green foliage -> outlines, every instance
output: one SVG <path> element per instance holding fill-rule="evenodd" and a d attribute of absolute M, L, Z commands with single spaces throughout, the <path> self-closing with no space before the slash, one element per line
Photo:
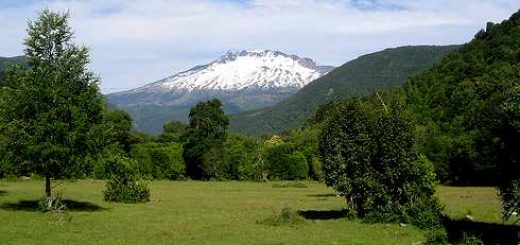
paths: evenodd
<path fill-rule="evenodd" d="M 266 163 L 265 167 L 270 178 L 275 179 L 291 180 L 306 179 L 308 175 L 308 167 L 306 159 L 304 155 L 300 152 L 295 150 L 293 145 L 289 143 L 280 143 L 280 144 L 272 146 L 266 149 L 265 159 Z"/>
<path fill-rule="evenodd" d="M 437 63 L 447 54 L 458 48 L 460 46 L 409 46 L 390 49 L 362 56 L 337 68 L 303 88 L 294 95 L 271 107 L 242 113 L 231 116 L 230 131 L 254 134 L 279 133 L 283 131 L 300 127 L 316 113 L 320 105 L 354 96 L 367 96 L 376 91 L 399 86 L 410 76 L 415 75 Z"/>
<path fill-rule="evenodd" d="M 483 185 L 498 184 L 509 177 L 496 177 L 497 165 L 508 166 L 507 162 L 517 161 L 518 155 L 511 151 L 513 144 L 518 144 L 519 131 L 514 129 L 515 114 L 513 105 L 508 102 L 518 96 L 514 92 L 518 83 L 520 46 L 520 14 L 516 13 L 510 19 L 499 24 L 488 25 L 487 29 L 479 32 L 473 40 L 448 56 L 439 64 L 420 75 L 412 78 L 403 86 L 407 97 L 407 103 L 417 118 L 419 136 L 418 147 L 427 157 L 433 161 L 442 180 L 447 183 L 463 185 Z"/>
<path fill-rule="evenodd" d="M 511 181 L 509 185 L 502 187 L 501 192 L 503 211 L 502 216 L 504 220 L 508 220 L 515 215 L 513 215 L 514 212 L 518 214 L 520 210 L 520 180 L 516 179 Z M 520 218 L 516 217 L 515 224 Z"/>
<path fill-rule="evenodd" d="M 129 114 L 124 111 L 120 110 L 114 110 L 112 111 L 108 111 L 105 117 L 105 125 L 106 127 L 105 132 L 107 141 L 107 144 L 117 144 L 121 146 L 124 152 L 129 153 L 132 142 L 132 119 Z"/>
<path fill-rule="evenodd" d="M 188 127 L 183 136 L 184 144 L 183 158 L 186 165 L 186 173 L 193 179 L 206 179 L 213 178 L 214 168 L 210 169 L 205 169 L 204 163 L 205 154 L 210 151 L 216 152 L 217 149 L 221 147 L 225 140 L 227 135 L 226 131 L 229 123 L 227 117 L 222 110 L 220 101 L 216 99 L 210 101 L 200 102 L 191 109 L 189 116 L 190 122 Z"/>
<path fill-rule="evenodd" d="M 258 153 L 256 142 L 246 137 L 238 135 L 230 135 L 222 145 L 217 145 L 204 154 L 203 162 L 204 170 L 204 175 L 208 178 L 240 180 L 253 180 L 257 174 L 258 168 L 255 167 L 255 160 Z"/>
<path fill-rule="evenodd" d="M 258 175 L 257 171 L 260 171 L 256 167 L 256 158 L 258 154 L 258 148 L 256 142 L 249 138 L 243 136 L 235 135 L 230 135 L 224 144 L 224 148 L 225 150 L 227 163 L 224 169 L 225 175 L 227 179 L 240 180 L 251 180 L 255 179 Z"/>
<path fill-rule="evenodd" d="M 84 47 L 78 47 L 72 43 L 73 34 L 68 24 L 68 14 L 55 13 L 45 9 L 39 15 L 37 21 L 30 21 L 27 29 L 28 35 L 25 40 L 25 50 L 28 66 L 24 67 L 20 66 L 5 78 L 10 87 L 0 89 L 0 131 L 2 135 L 0 139 L 0 148 L 4 150 L 6 158 L 14 165 L 24 165 L 30 167 L 31 171 L 46 177 L 46 188 L 47 196 L 51 196 L 50 179 L 56 177 L 83 176 L 84 172 L 85 157 L 95 154 L 101 150 L 103 146 L 100 142 L 100 129 L 103 118 L 103 102 L 98 93 L 98 85 L 99 81 L 92 73 L 87 71 L 88 60 L 88 50 Z"/>
<path fill-rule="evenodd" d="M 187 125 L 185 123 L 177 121 L 170 121 L 163 126 L 163 132 L 166 133 L 170 133 L 175 134 L 182 135 L 186 129 Z"/>
<path fill-rule="evenodd" d="M 105 201 L 120 202 L 129 203 L 148 202 L 150 199 L 150 191 L 136 171 L 135 167 L 137 164 L 134 160 L 119 156 L 114 156 L 107 159 L 105 165 L 109 173 L 110 177 L 106 184 L 105 189 L 103 192 Z"/>
<path fill-rule="evenodd" d="M 355 98 L 344 101 L 337 110 L 342 112 L 334 115 L 324 126 L 320 140 L 320 153 L 323 163 L 326 184 L 332 187 L 344 196 L 347 202 L 348 209 L 356 212 L 358 216 L 373 221 L 396 222 L 409 222 L 423 228 L 435 228 L 439 225 L 441 209 L 434 195 L 435 189 L 435 177 L 431 163 L 418 157 L 414 147 L 414 137 L 412 121 L 400 111 L 400 105 L 393 102 L 388 109 L 386 104 L 381 105 L 375 98 L 365 102 Z"/>
<path fill-rule="evenodd" d="M 448 241 L 448 237 L 447 232 L 443 229 L 431 229 L 433 230 L 429 230 L 426 234 L 426 243 L 424 244 L 431 245 L 440 245 L 449 244 Z"/>
<path fill-rule="evenodd" d="M 143 144 L 137 144 L 133 146 L 130 155 L 132 159 L 136 161 L 136 170 L 141 175 L 156 179 L 166 179 L 175 180 L 184 179 L 185 173 L 185 165 L 182 156 L 182 146 L 178 143 L 169 143 L 165 144 L 153 143 L 147 143 Z"/>
<path fill-rule="evenodd" d="M 185 132 L 187 126 L 185 123 L 177 121 L 170 121 L 163 126 L 163 132 L 155 138 L 155 141 L 159 143 L 178 142 L 182 142 L 181 138 L 182 136 Z"/>
<path fill-rule="evenodd" d="M 6 85 L 6 83 L 4 80 L 9 69 L 13 69 L 13 66 L 17 65 L 21 65 L 25 63 L 25 57 L 21 56 L 16 56 L 18 57 L 9 57 L 11 58 L 0 57 L 0 88 Z"/>
<path fill-rule="evenodd" d="M 304 128 L 292 130 L 288 133 L 286 137 L 286 141 L 293 144 L 295 148 L 295 150 L 301 152 L 305 157 L 305 159 L 308 165 L 308 177 L 311 179 L 320 181 L 323 180 L 323 173 L 320 159 L 319 158 L 319 151 L 318 147 L 319 139 L 319 135 L 321 131 L 321 125 L 311 125 Z"/>
<path fill-rule="evenodd" d="M 62 213 L 67 212 L 67 207 L 63 201 L 61 195 L 59 194 L 54 193 L 49 197 L 45 196 L 41 198 L 38 202 L 38 207 L 39 211 L 51 213 Z"/>
<path fill-rule="evenodd" d="M 274 211 L 272 216 L 269 217 L 258 221 L 259 224 L 261 224 L 269 226 L 293 226 L 301 224 L 305 222 L 305 220 L 295 212 L 294 211 L 287 207 L 283 207 L 278 211 Z"/>
<path fill-rule="evenodd" d="M 110 144 L 105 147 L 102 153 L 98 155 L 95 159 L 91 159 L 92 167 L 92 173 L 93 177 L 100 179 L 109 179 L 111 170 L 110 171 L 109 166 L 106 165 L 106 160 L 111 158 L 114 156 L 124 156 L 125 154 L 120 144 Z"/>

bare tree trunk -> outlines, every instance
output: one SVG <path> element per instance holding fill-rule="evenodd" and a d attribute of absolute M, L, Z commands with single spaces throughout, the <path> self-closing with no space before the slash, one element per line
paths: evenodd
<path fill-rule="evenodd" d="M 51 180 L 50 176 L 47 175 L 45 178 L 45 189 L 46 195 L 47 197 L 51 197 Z"/>

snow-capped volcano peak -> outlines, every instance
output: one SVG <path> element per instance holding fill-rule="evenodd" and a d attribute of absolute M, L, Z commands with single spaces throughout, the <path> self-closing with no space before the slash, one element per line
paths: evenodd
<path fill-rule="evenodd" d="M 289 88 L 298 89 L 304 86 L 323 75 L 331 69 L 330 67 L 317 66 L 313 60 L 308 58 L 301 58 L 295 55 L 288 55 L 278 51 L 264 50 L 247 50 L 249 51 L 229 52 L 229 51 L 216 60 L 206 65 L 198 66 L 186 71 L 178 73 L 174 75 L 143 87 L 138 90 L 167 90 L 181 92 L 202 91 L 206 90 L 219 91 L 260 90 L 267 90 L 279 88 Z"/>

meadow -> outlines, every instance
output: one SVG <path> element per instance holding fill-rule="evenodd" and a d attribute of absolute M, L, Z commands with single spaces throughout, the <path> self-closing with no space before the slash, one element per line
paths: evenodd
<path fill-rule="evenodd" d="M 416 244 L 424 240 L 423 232 L 409 225 L 403 226 L 396 224 L 366 224 L 359 220 L 346 218 L 343 214 L 344 201 L 322 183 L 312 182 L 303 182 L 299 185 L 287 185 L 288 182 L 271 182 L 267 183 L 249 182 L 154 181 L 149 183 L 151 188 L 151 202 L 143 204 L 125 204 L 104 202 L 102 192 L 105 182 L 98 180 L 58 181 L 54 183 L 55 191 L 62 193 L 64 199 L 69 200 L 70 211 L 66 214 L 50 214 L 36 211 L 37 201 L 43 194 L 43 181 L 14 181 L 0 180 L 0 239 L 2 244 L 92 244 L 296 244 Z M 494 188 L 439 187 L 438 194 L 446 209 L 447 214 L 454 217 L 463 217 L 470 213 L 476 220 L 500 222 L 500 205 Z M 303 216 L 302 223 L 273 226 L 261 222 L 277 215 L 285 207 Z"/>

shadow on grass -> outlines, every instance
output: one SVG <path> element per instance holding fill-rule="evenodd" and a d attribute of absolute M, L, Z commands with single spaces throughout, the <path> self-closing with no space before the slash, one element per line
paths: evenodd
<path fill-rule="evenodd" d="M 13 203 L 4 203 L 0 205 L 0 209 L 8 211 L 39 211 L 39 200 L 20 200 L 19 202 Z M 87 212 L 102 211 L 107 210 L 107 209 L 97 205 L 90 202 L 85 202 L 70 200 L 63 200 L 63 202 L 69 211 L 83 211 Z"/>
<path fill-rule="evenodd" d="M 341 209 L 343 210 L 302 210 L 298 211 L 299 215 L 306 219 L 313 220 L 330 220 L 335 219 L 348 218 L 349 216 L 349 211 L 345 209 Z"/>
<path fill-rule="evenodd" d="M 472 221 L 464 219 L 455 219 L 445 216 L 443 218 L 443 224 L 448 234 L 448 241 L 452 243 L 458 243 L 468 239 L 468 237 L 476 238 L 485 244 L 519 244 L 520 226 L 505 224 L 500 224 Z"/>
<path fill-rule="evenodd" d="M 6 196 L 7 194 L 7 192 L 2 190 L 0 190 L 0 196 Z"/>
<path fill-rule="evenodd" d="M 328 193 L 324 194 L 310 194 L 306 196 L 313 197 L 336 197 L 337 195 L 338 194 L 331 193 Z"/>

